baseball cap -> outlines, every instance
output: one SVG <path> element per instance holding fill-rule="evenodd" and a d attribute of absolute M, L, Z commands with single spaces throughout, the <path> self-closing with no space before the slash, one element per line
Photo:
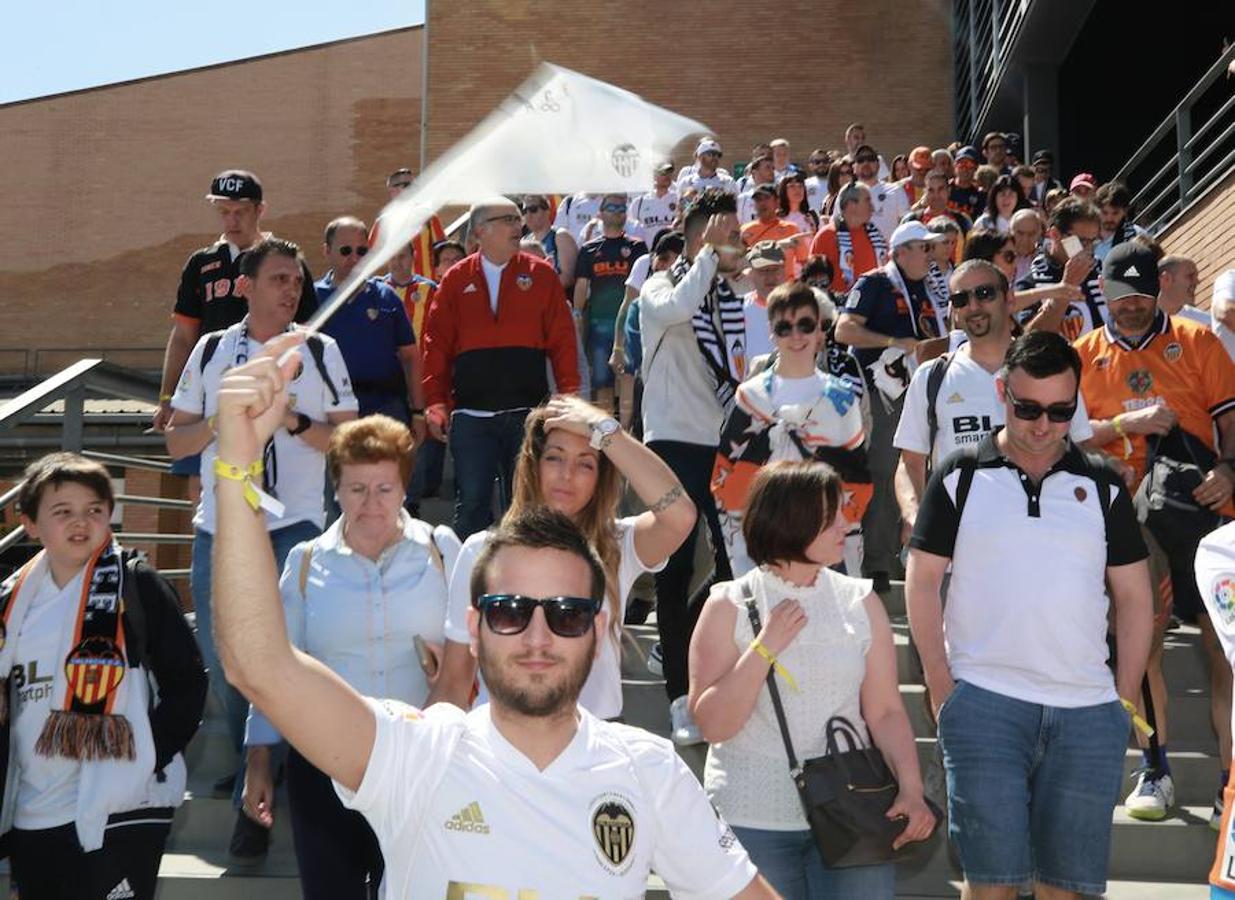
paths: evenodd
<path fill-rule="evenodd" d="M 1053 161 L 1053 153 L 1048 149 L 1040 149 L 1034 153 L 1032 160 L 1033 164 L 1035 165 L 1041 162 L 1052 163 Z"/>
<path fill-rule="evenodd" d="M 913 167 L 923 169 L 930 169 L 933 164 L 931 150 L 925 146 L 918 146 L 913 149 L 909 155 L 909 164 Z"/>
<path fill-rule="evenodd" d="M 670 161 L 665 161 L 655 167 L 654 172 L 657 174 L 671 173 L 674 169 L 674 164 Z"/>
<path fill-rule="evenodd" d="M 956 154 L 955 162 L 969 161 L 977 165 L 981 162 L 981 158 L 976 148 L 970 145 L 962 147 Z"/>
<path fill-rule="evenodd" d="M 695 157 L 705 153 L 712 152 L 723 155 L 722 147 L 714 138 L 704 138 L 699 141 L 695 151 Z"/>
<path fill-rule="evenodd" d="M 1214 282 L 1213 287 L 1212 299 L 1214 301 L 1235 299 L 1235 269 L 1228 269 L 1217 276 Z"/>
<path fill-rule="evenodd" d="M 1083 172 L 1076 175 L 1071 181 L 1069 187 L 1069 191 L 1074 190 L 1079 186 L 1087 186 L 1096 189 L 1096 179 L 1091 173 Z"/>
<path fill-rule="evenodd" d="M 764 183 L 756 186 L 751 192 L 752 197 L 758 196 L 762 194 L 776 196 L 777 192 L 776 187 L 769 183 Z"/>
<path fill-rule="evenodd" d="M 1117 245 L 1108 252 L 1102 266 L 1103 292 L 1108 302 L 1132 295 L 1141 295 L 1156 298 L 1159 292 L 1158 264 L 1153 250 L 1141 241 L 1132 240 Z"/>
<path fill-rule="evenodd" d="M 250 200 L 259 204 L 264 196 L 260 180 L 251 172 L 243 170 L 224 170 L 212 180 L 210 189 L 205 198 L 211 200 Z"/>
<path fill-rule="evenodd" d="M 775 148 L 779 146 L 789 146 L 789 141 L 784 138 L 778 138 L 771 141 L 768 146 Z"/>
<path fill-rule="evenodd" d="M 918 220 L 901 223 L 892 233 L 889 243 L 891 248 L 895 249 L 905 244 L 918 241 L 932 242 L 942 240 L 944 235 L 933 232 Z"/>
<path fill-rule="evenodd" d="M 747 260 L 752 268 L 764 268 L 782 265 L 785 263 L 785 254 L 776 241 L 770 240 L 756 242 L 748 253 Z"/>

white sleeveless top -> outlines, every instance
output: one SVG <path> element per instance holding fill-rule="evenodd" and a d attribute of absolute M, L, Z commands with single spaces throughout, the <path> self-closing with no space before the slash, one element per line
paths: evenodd
<path fill-rule="evenodd" d="M 800 762 L 824 754 L 826 747 L 826 722 L 837 714 L 850 720 L 867 737 L 860 709 L 860 691 L 866 669 L 865 655 L 871 643 L 870 623 L 862 600 L 872 591 L 872 582 L 821 569 L 814 585 L 805 587 L 794 586 L 761 567 L 720 588 L 737 608 L 734 632 L 735 645 L 744 651 L 754 637 L 740 586 L 749 585 L 764 625 L 771 609 L 786 599 L 796 599 L 804 608 L 808 622 L 779 659 L 798 684 L 796 693 L 779 676 L 777 682 L 794 748 Z M 709 747 L 704 774 L 704 788 L 721 814 L 733 825 L 779 831 L 808 829 L 789 770 L 788 760 L 767 687 L 763 686 L 749 720 L 733 738 Z"/>

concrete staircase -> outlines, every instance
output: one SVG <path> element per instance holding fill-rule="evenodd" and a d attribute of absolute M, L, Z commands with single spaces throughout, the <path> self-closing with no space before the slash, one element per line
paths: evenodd
<path fill-rule="evenodd" d="M 1217 745 L 1208 724 L 1207 686 L 1197 630 L 1185 627 L 1168 635 L 1166 666 L 1172 697 L 1172 762 L 1180 805 L 1166 821 L 1150 824 L 1129 819 L 1121 808 L 1116 809 L 1109 897 L 1138 900 L 1198 900 L 1209 895 L 1204 885 L 1216 838 L 1207 823 L 1218 771 Z M 226 850 L 235 816 L 229 800 L 212 798 L 209 785 L 235 763 L 224 727 L 212 700 L 207 719 L 188 752 L 190 775 L 188 797 L 177 815 L 161 871 L 160 900 L 292 900 L 300 895 L 289 824 L 279 814 L 286 809 L 286 798 L 280 796 L 270 856 L 259 866 L 237 867 L 229 861 Z M 634 642 L 627 645 L 623 668 L 627 721 L 661 734 L 667 734 L 668 708 L 662 682 L 648 675 L 642 659 L 656 638 L 654 625 L 632 628 Z M 959 897 L 960 875 L 949 858 L 946 842 L 938 839 L 931 853 L 921 862 L 900 872 L 898 896 L 912 898 Z M 920 686 L 903 683 L 901 689 L 914 725 L 923 764 L 935 753 L 935 742 L 924 716 Z M 902 679 L 911 671 L 909 637 L 900 584 L 885 599 L 893 624 Z M 701 774 L 705 747 L 690 747 L 681 752 L 697 774 Z M 649 883 L 648 897 L 668 897 L 655 877 Z M 1125 769 L 1130 773 L 1140 762 L 1139 751 L 1129 749 Z M 0 878 L 1 891 L 8 878 Z"/>

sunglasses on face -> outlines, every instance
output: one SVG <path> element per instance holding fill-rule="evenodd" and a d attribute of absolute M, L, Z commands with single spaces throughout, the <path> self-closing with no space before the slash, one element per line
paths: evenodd
<path fill-rule="evenodd" d="M 1005 386 L 1005 393 L 1007 398 L 1012 404 L 1014 413 L 1017 418 L 1026 421 L 1037 421 L 1044 413 L 1051 423 L 1061 424 L 1071 422 L 1078 407 L 1076 401 L 1070 404 L 1058 403 L 1045 406 L 1035 401 L 1024 401 L 1016 399 L 1009 387 Z"/>
<path fill-rule="evenodd" d="M 522 220 L 522 215 L 511 213 L 491 217 L 484 220 L 485 223 L 500 223 L 511 226 L 521 224 Z"/>
<path fill-rule="evenodd" d="M 860 164 L 863 163 L 874 163 L 878 161 L 878 156 L 863 155 L 855 158 L 855 162 Z"/>
<path fill-rule="evenodd" d="M 404 189 L 411 186 L 411 181 L 405 181 L 403 182 L 394 182 L 390 184 L 390 187 L 395 188 Z"/>
<path fill-rule="evenodd" d="M 975 300 L 982 303 L 988 303 L 998 296 L 998 290 L 994 285 L 984 284 L 969 290 L 963 290 L 950 293 L 948 297 L 949 305 L 955 309 L 963 309 L 968 306 L 971 296 Z"/>
<path fill-rule="evenodd" d="M 546 211 L 550 208 L 546 205 L 529 205 L 524 208 L 525 214 L 534 214 L 542 211 Z"/>
<path fill-rule="evenodd" d="M 814 318 L 810 317 L 804 317 L 794 322 L 790 322 L 786 320 L 779 320 L 773 326 L 773 332 L 776 336 L 781 338 L 789 336 L 793 331 L 795 327 L 800 334 L 807 335 L 815 333 L 819 322 Z"/>
<path fill-rule="evenodd" d="M 624 212 L 628 209 L 626 204 L 606 203 L 601 205 L 600 210 L 607 212 Z"/>
<path fill-rule="evenodd" d="M 588 598 L 562 596 L 543 598 L 535 598 L 514 594 L 485 594 L 478 599 L 477 604 L 489 629 L 496 634 L 506 636 L 518 635 L 525 631 L 538 607 L 543 609 L 547 626 L 556 636 L 567 638 L 576 638 L 585 635 L 593 626 L 594 620 L 601 608 L 601 601 Z"/>
<path fill-rule="evenodd" d="M 346 258 L 351 256 L 354 250 L 357 257 L 364 257 L 369 251 L 369 247 L 364 245 L 353 247 L 349 245 L 344 245 L 337 248 L 340 255 Z"/>

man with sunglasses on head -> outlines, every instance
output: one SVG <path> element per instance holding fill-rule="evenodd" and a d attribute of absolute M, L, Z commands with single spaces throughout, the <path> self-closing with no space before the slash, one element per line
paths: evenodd
<path fill-rule="evenodd" d="M 1230 460 L 1235 454 L 1235 368 L 1218 339 L 1201 323 L 1162 312 L 1157 303 L 1160 286 L 1157 255 L 1138 238 L 1113 247 L 1103 263 L 1102 279 L 1112 318 L 1106 326 L 1082 337 L 1075 345 L 1086 366 L 1080 383 L 1093 425 L 1095 446 L 1130 465 L 1138 482 L 1157 457 L 1200 469 L 1197 485 L 1182 502 L 1195 504 L 1195 510 L 1178 512 L 1164 529 L 1147 519 L 1153 542 L 1156 585 L 1169 578 L 1171 601 L 1160 596 L 1148 676 L 1157 728 L 1157 754 L 1143 740 L 1144 766 L 1126 803 L 1130 815 L 1139 819 L 1161 820 L 1175 799 L 1168 754 L 1168 694 L 1162 667 L 1162 643 L 1170 614 L 1201 628 L 1203 645 L 1211 667 L 1210 704 L 1223 762 L 1231 758 L 1231 676 L 1194 581 L 1193 567 L 1197 547 L 1204 534 L 1215 526 L 1217 518 L 1235 515 L 1231 499 L 1235 476 Z M 1221 817 L 1220 795 L 1213 814 L 1215 828 Z"/>
<path fill-rule="evenodd" d="M 528 412 L 547 398 L 549 387 L 546 363 L 550 363 L 558 393 L 576 393 L 580 383 L 575 327 L 559 275 L 547 261 L 519 250 L 524 219 L 515 203 L 501 196 L 475 204 L 469 215 L 469 231 L 478 241 L 478 250 L 445 272 L 426 319 L 424 342 L 424 387 L 428 429 L 435 440 L 444 441 L 449 430 L 449 445 L 454 463 L 456 491 L 454 529 L 462 541 L 493 522 L 493 486 L 497 478 L 501 511 L 509 504 L 515 465 Z"/>
<path fill-rule="evenodd" d="M 901 453 L 895 482 L 903 521 L 909 530 L 913 527 L 929 472 L 954 452 L 979 445 L 994 428 L 1004 425 L 1005 406 L 997 396 L 996 380 L 1013 339 L 1008 280 L 996 266 L 984 260 L 966 260 L 950 276 L 948 304 L 953 325 L 964 331 L 967 341 L 959 348 L 922 365 L 913 374 L 892 444 Z M 1094 437 L 1083 402 L 1079 399 L 1069 436 L 1080 445 Z"/>
<path fill-rule="evenodd" d="M 385 414 L 411 427 L 419 444 L 425 433 L 421 357 L 406 310 L 398 294 L 380 278 L 370 277 L 323 326 L 322 332 L 333 338 L 338 345 L 348 369 L 361 416 Z M 320 305 L 324 307 L 368 252 L 366 224 L 352 215 L 333 219 L 325 228 L 323 252 L 330 268 L 314 286 Z"/>
<path fill-rule="evenodd" d="M 600 214 L 602 235 L 582 245 L 576 267 L 573 299 L 576 315 L 580 316 L 585 351 L 590 368 L 590 382 L 597 405 L 610 412 L 614 412 L 615 374 L 608 362 L 614 346 L 617 315 L 625 295 L 625 285 L 634 262 L 649 251 L 643 240 L 628 235 L 625 230 L 627 219 L 627 197 L 623 194 L 607 194 L 602 199 Z"/>
<path fill-rule="evenodd" d="M 513 518 L 495 530 L 474 566 L 467 630 L 491 699 L 468 714 L 448 703 L 421 710 L 360 695 L 326 668 L 293 648 L 287 635 L 274 560 L 260 539 L 261 521 L 251 508 L 244 480 L 222 479 L 219 490 L 220 539 L 217 631 L 226 676 L 258 707 L 301 754 L 331 777 L 343 804 L 365 815 L 386 852 L 385 890 L 389 897 L 642 896 L 652 868 L 678 896 L 775 898 L 670 742 L 635 728 L 599 720 L 578 706 L 578 696 L 607 631 L 604 567 L 578 528 L 567 517 L 540 507 Z M 298 339 L 292 335 L 252 363 L 229 373 L 219 397 L 220 459 L 242 474 L 259 458 L 260 447 L 279 417 L 291 371 L 275 360 Z"/>
<path fill-rule="evenodd" d="M 1062 337 L 1050 332 L 1031 332 L 1011 343 L 995 385 L 1005 422 L 978 444 L 944 458 L 926 485 L 910 542 L 906 598 L 912 636 L 921 658 L 935 716 L 948 784 L 949 832 L 966 877 L 965 896 L 979 900 L 1014 900 L 1023 884 L 1034 882 L 1038 897 L 1064 898 L 1105 892 L 1113 809 L 1118 800 L 1130 721 L 1129 704 L 1139 693 L 1152 632 L 1152 602 L 1145 548 L 1127 487 L 1116 470 L 1097 455 L 1084 454 L 1068 437 L 1077 409 L 1082 359 Z M 1108 611 L 1115 609 L 1115 671 L 1108 668 Z M 941 588 L 950 565 L 945 607 Z"/>
<path fill-rule="evenodd" d="M 1027 330 L 1052 330 L 1072 341 L 1105 325 L 1108 317 L 1106 301 L 1102 291 L 1100 265 L 1094 258 L 1093 250 L 1100 237 L 1101 217 L 1098 207 L 1088 200 L 1070 197 L 1057 205 L 1051 215 L 1044 248 L 1031 262 L 1029 274 L 1016 283 L 1016 291 L 1027 291 L 1044 285 L 1061 283 L 1079 287 L 1084 295 L 1080 300 L 1068 300 L 1061 296 L 1036 303 L 1019 313 L 1018 317 Z"/>

